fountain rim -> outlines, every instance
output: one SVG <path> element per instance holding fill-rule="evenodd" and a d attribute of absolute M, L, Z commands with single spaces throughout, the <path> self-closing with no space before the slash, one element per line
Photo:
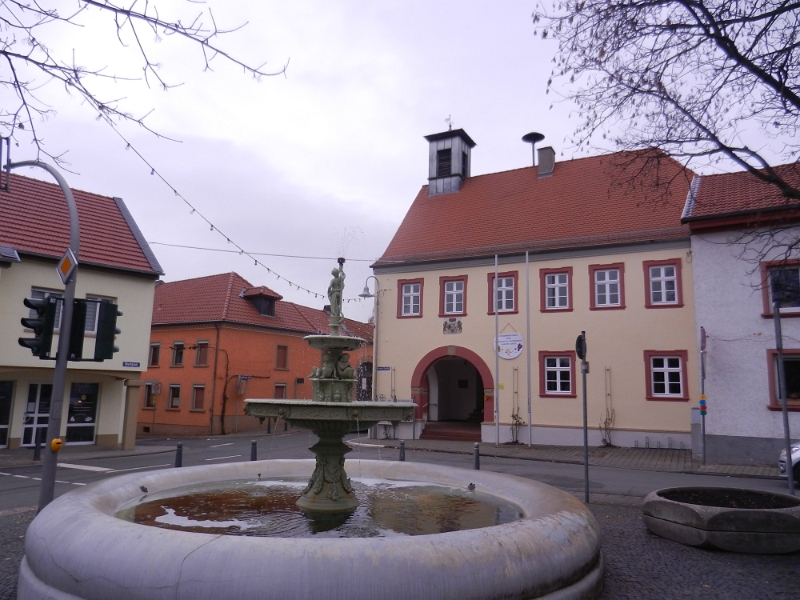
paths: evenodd
<path fill-rule="evenodd" d="M 382 538 L 261 538 L 167 530 L 125 521 L 114 516 L 121 506 L 142 495 L 139 485 L 153 493 L 204 482 L 254 479 L 258 473 L 267 478 L 307 476 L 313 470 L 315 461 L 286 459 L 209 465 L 121 475 L 68 492 L 48 505 L 29 526 L 18 589 L 22 600 L 42 597 L 44 590 L 54 598 L 106 598 L 160 590 L 148 597 L 161 597 L 163 588 L 181 589 L 180 597 L 217 598 L 223 593 L 243 598 L 263 598 L 265 581 L 281 593 L 277 597 L 297 599 L 310 596 L 298 585 L 291 565 L 304 564 L 306 569 L 327 574 L 323 580 L 308 583 L 323 597 L 330 586 L 347 585 L 361 570 L 363 561 L 371 558 L 391 582 L 389 598 L 406 598 L 420 591 L 416 587 L 443 559 L 460 561 L 450 577 L 463 598 L 536 597 L 558 591 L 560 598 L 583 598 L 601 585 L 603 568 L 599 527 L 591 511 L 574 496 L 540 482 L 504 474 L 423 463 L 350 460 L 355 477 L 379 477 L 383 479 L 437 483 L 461 488 L 474 481 L 480 490 L 519 506 L 524 517 L 509 523 L 482 528 L 417 536 Z M 275 566 L 271 580 L 260 577 L 265 561 Z M 504 568 L 515 576 L 496 577 Z M 88 551 L 75 553 L 77 546 Z"/>

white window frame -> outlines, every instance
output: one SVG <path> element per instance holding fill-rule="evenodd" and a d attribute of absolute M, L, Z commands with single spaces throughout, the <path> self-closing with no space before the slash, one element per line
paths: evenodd
<path fill-rule="evenodd" d="M 681 357 L 672 355 L 660 355 L 658 356 L 650 356 L 650 367 L 651 393 L 653 397 L 669 397 L 684 398 L 683 366 Z M 670 391 L 670 387 L 676 383 L 679 391 L 675 392 Z M 664 391 L 660 392 L 656 391 L 658 385 L 664 385 Z M 677 367 L 669 365 L 669 361 L 677 361 Z M 677 373 L 677 382 L 669 376 Z M 656 361 L 663 361 L 662 366 L 656 367 Z M 661 380 L 657 382 L 657 373 Z"/>
<path fill-rule="evenodd" d="M 205 397 L 206 385 L 193 385 L 192 390 L 191 410 L 196 411 L 205 411 Z M 203 406 L 199 409 L 196 405 L 197 392 L 200 388 L 203 392 Z"/>
<path fill-rule="evenodd" d="M 97 330 L 97 325 L 99 313 L 99 301 L 106 300 L 116 303 L 116 298 L 103 296 L 89 295 L 87 293 L 86 300 L 93 300 L 98 302 L 88 302 L 87 307 L 86 324 L 85 322 L 84 332 L 89 333 L 96 334 Z"/>
<path fill-rule="evenodd" d="M 422 288 L 421 283 L 417 282 L 418 283 L 408 283 L 402 285 L 401 296 L 402 300 L 401 315 L 404 316 L 418 316 L 421 312 L 421 292 Z"/>
<path fill-rule="evenodd" d="M 167 408 L 172 409 L 180 409 L 180 398 L 181 388 L 180 384 L 171 384 L 169 387 L 168 405 Z M 177 391 L 177 394 L 174 392 Z"/>
<path fill-rule="evenodd" d="M 570 308 L 569 303 L 569 273 L 565 270 L 564 272 L 550 273 L 545 274 L 545 308 L 549 310 L 556 310 Z"/>
<path fill-rule="evenodd" d="M 544 385 L 544 390 L 547 395 L 555 395 L 562 394 L 566 396 L 573 394 L 572 367 L 570 356 L 546 356 L 543 358 Z M 555 374 L 556 391 L 548 388 L 551 381 L 548 376 L 549 372 Z M 562 377 L 565 372 L 567 376 L 566 382 L 570 388 L 566 390 L 561 389 L 565 380 Z M 549 365 L 547 361 L 555 361 L 555 365 Z"/>
<path fill-rule="evenodd" d="M 172 347 L 171 366 L 176 367 L 180 367 L 184 366 L 185 362 L 185 356 L 186 348 L 185 343 L 181 341 L 182 342 L 173 342 Z M 181 346 L 181 363 L 176 362 L 177 350 L 177 346 Z"/>
<path fill-rule="evenodd" d="M 444 314 L 464 314 L 464 300 L 465 282 L 462 278 L 444 282 Z"/>
<path fill-rule="evenodd" d="M 594 270 L 594 281 L 595 307 L 614 307 L 621 306 L 621 296 L 620 269 L 616 268 L 598 269 Z M 609 279 L 608 275 L 612 273 L 616 274 L 616 279 Z M 616 294 L 616 302 L 611 302 L 610 297 Z M 606 301 L 601 303 L 601 297 L 605 297 Z M 616 291 L 612 291 L 612 287 L 616 287 Z M 603 279 L 599 280 L 602 274 Z"/>
<path fill-rule="evenodd" d="M 671 305 L 679 303 L 678 293 L 677 266 L 673 264 L 649 266 L 648 271 L 650 302 L 651 305 Z M 666 274 L 666 269 L 671 269 L 673 274 L 669 275 Z M 672 300 L 667 299 L 670 292 L 674 295 Z M 656 300 L 658 294 L 662 294 L 662 299 Z M 668 289 L 670 281 L 672 285 L 672 290 Z"/>
<path fill-rule="evenodd" d="M 515 312 L 515 278 L 512 276 L 501 276 L 494 279 L 494 303 L 493 310 L 500 313 L 507 312 Z"/>

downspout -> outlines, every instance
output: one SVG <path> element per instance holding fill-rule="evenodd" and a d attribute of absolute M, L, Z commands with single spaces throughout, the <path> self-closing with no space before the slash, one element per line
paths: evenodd
<path fill-rule="evenodd" d="M 216 338 L 214 347 L 215 351 L 215 355 L 212 384 L 212 394 L 210 410 L 210 428 L 209 435 L 213 435 L 213 421 L 216 386 L 218 357 L 219 351 L 219 325 L 217 322 L 215 325 L 216 334 Z"/>

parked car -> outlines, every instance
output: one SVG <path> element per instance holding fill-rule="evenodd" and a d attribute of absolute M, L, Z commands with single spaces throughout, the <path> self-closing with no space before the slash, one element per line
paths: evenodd
<path fill-rule="evenodd" d="M 793 471 L 793 479 L 796 486 L 800 485 L 800 440 L 791 441 L 791 467 Z M 778 462 L 780 476 L 785 478 L 788 477 L 786 455 L 786 449 L 781 451 Z"/>

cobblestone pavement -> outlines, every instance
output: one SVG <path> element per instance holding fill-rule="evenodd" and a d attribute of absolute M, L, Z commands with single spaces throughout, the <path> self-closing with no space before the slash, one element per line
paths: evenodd
<path fill-rule="evenodd" d="M 604 589 L 598 600 L 669 600 L 689 598 L 708 600 L 797 600 L 800 596 L 800 552 L 789 555 L 752 555 L 700 549 L 686 546 L 658 537 L 647 530 L 641 517 L 641 508 L 635 507 L 591 503 L 590 507 L 601 527 L 603 553 L 605 564 Z"/>
<path fill-rule="evenodd" d="M 16 589 L 20 563 L 24 554 L 24 535 L 29 524 L 35 515 L 35 510 L 26 508 L 15 511 L 5 511 L 0 516 L 0 600 L 12 600 L 16 598 Z"/>
<path fill-rule="evenodd" d="M 600 524 L 605 565 L 604 589 L 598 600 L 673 600 L 691 598 L 706 600 L 797 600 L 800 596 L 800 553 L 789 555 L 747 555 L 691 548 L 653 535 L 643 525 L 640 507 L 611 504 L 590 504 L 591 509 Z M 32 509 L 20 513 L 0 515 L 0 600 L 13 600 L 16 596 L 16 585 L 19 565 L 23 555 L 25 530 L 35 513 Z"/>

